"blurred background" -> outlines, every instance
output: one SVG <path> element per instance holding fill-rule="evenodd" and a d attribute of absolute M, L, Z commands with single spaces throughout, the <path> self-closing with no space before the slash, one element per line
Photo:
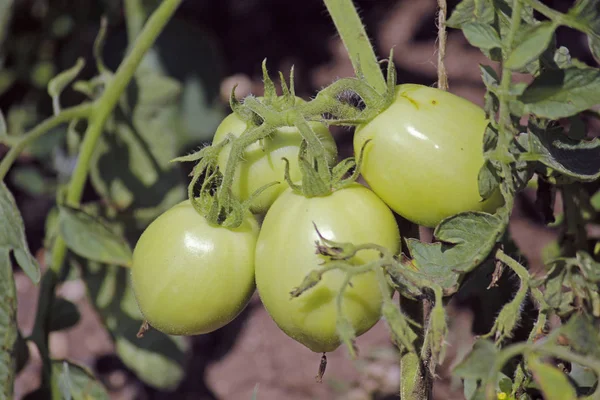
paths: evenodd
<path fill-rule="evenodd" d="M 184 376 L 173 389 L 159 389 L 145 382 L 117 356 L 115 346 L 80 276 L 73 272 L 59 288 L 59 295 L 76 304 L 82 313 L 79 322 L 70 329 L 51 333 L 50 347 L 53 358 L 69 358 L 88 367 L 103 381 L 114 399 L 250 399 L 256 384 L 260 400 L 289 399 L 397 399 L 399 376 L 397 356 L 382 322 L 358 340 L 360 358 L 350 362 L 343 347 L 328 355 L 329 361 L 323 385 L 314 382 L 320 358 L 279 331 L 256 298 L 235 322 L 211 334 L 189 338 L 184 356 Z M 174 154 L 183 154 L 211 140 L 214 129 L 228 111 L 228 97 L 235 84 L 237 97 L 262 93 L 261 62 L 266 57 L 273 78 L 278 70 L 287 75 L 293 64 L 297 94 L 306 99 L 337 78 L 353 75 L 352 67 L 321 0 L 185 0 L 144 62 L 144 68 L 164 80 L 165 86 L 177 88 L 169 98 L 170 91 L 152 103 L 157 108 L 166 97 L 175 122 L 168 133 L 172 144 Z M 125 53 L 129 35 L 124 1 L 118 0 L 0 0 L 0 108 L 5 114 L 11 135 L 20 133 L 53 113 L 46 87 L 50 79 L 83 57 L 87 62 L 78 79 L 90 79 L 98 73 L 92 52 L 102 16 L 107 16 L 108 27 L 103 56 L 107 69 L 114 71 Z M 436 84 L 436 0 L 354 0 L 380 58 L 385 58 L 393 47 L 399 83 Z M 23 215 L 30 247 L 44 266 L 44 230 L 46 218 L 55 203 L 55 188 L 67 179 L 76 159 L 69 150 L 66 126 L 47 134 L 22 154 L 7 180 Z M 475 335 L 488 331 L 494 305 L 504 301 L 495 289 L 485 290 L 491 271 L 486 271 L 479 282 L 484 289 L 457 296 L 450 304 L 449 354 L 434 388 L 436 399 L 462 399 L 462 388 L 448 373 L 453 363 L 469 350 Z M 459 31 L 449 31 L 446 62 L 451 91 L 481 105 L 484 92 L 478 64 L 491 64 L 478 50 L 470 47 Z M 543 254 L 551 249 L 556 236 L 533 207 L 533 192 L 525 192 L 519 199 L 511 225 L 511 233 L 534 269 L 543 268 Z M 20 326 L 25 335 L 32 330 L 38 290 L 22 273 L 16 272 Z M 17 379 L 15 398 L 20 399 L 38 386 L 41 363 L 33 345 L 29 363 Z M 125 198 L 102 185 L 107 175 L 99 163 L 86 190 L 84 201 Z M 558 43 L 568 46 L 573 56 L 592 64 L 584 36 L 561 28 L 558 32 Z M 351 154 L 351 132 L 346 129 L 333 129 L 343 158 Z M 81 102 L 86 95 L 68 88 L 60 98 L 63 108 Z M 159 190 L 145 192 L 147 204 L 159 204 L 165 191 Z M 544 2 L 563 12 L 574 2 L 566 0 Z M 134 1 L 147 14 L 159 2 L 155 0 Z M 183 186 L 190 166 L 184 165 L 174 173 Z M 505 277 L 500 285 L 516 285 L 516 280 Z M 449 14 L 459 1 L 448 0 Z M 8 150 L 0 144 L 0 158 Z M 522 321 L 525 332 L 528 321 Z"/>

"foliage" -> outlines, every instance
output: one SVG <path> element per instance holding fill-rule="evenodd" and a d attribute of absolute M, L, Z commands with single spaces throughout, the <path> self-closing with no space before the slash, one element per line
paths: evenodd
<path fill-rule="evenodd" d="M 43 358 L 42 389 L 54 398 L 108 398 L 105 390 L 87 369 L 67 361 L 51 360 L 48 345 L 48 332 L 70 328 L 81 318 L 75 305 L 55 295 L 56 285 L 72 273 L 80 273 L 92 302 L 116 345 L 118 356 L 143 382 L 161 389 L 174 389 L 184 376 L 187 341 L 148 328 L 129 282 L 129 267 L 135 266 L 131 250 L 148 224 L 185 197 L 186 182 L 175 161 L 195 163 L 186 192 L 197 212 L 218 229 L 237 229 L 254 199 L 274 184 L 261 186 L 247 199 L 238 199 L 231 190 L 246 147 L 272 139 L 279 129 L 296 128 L 302 138 L 297 161 L 302 179 L 290 179 L 289 159 L 284 178 L 294 193 L 309 198 L 326 196 L 355 182 L 368 142 L 352 157 L 333 165 L 313 126 L 359 126 L 378 117 L 395 99 L 396 71 L 390 57 L 385 77 L 351 0 L 323 0 L 351 58 L 356 77 L 340 79 L 319 91 L 311 101 L 296 102 L 293 69 L 288 80 L 280 73 L 280 96 L 263 62 L 264 96 L 238 100 L 232 92 L 230 108 L 247 126 L 244 131 L 187 155 L 179 156 L 199 141 L 209 139 L 224 114 L 211 103 L 210 84 L 218 80 L 204 62 L 201 77 L 194 68 L 179 70 L 169 63 L 174 55 L 208 49 L 199 43 L 183 43 L 176 39 L 194 28 L 171 19 L 182 0 L 156 2 L 125 1 L 129 47 L 114 72 L 102 49 L 111 44 L 105 19 L 100 25 L 92 50 L 96 75 L 83 77 L 87 60 L 79 58 L 59 74 L 48 60 L 37 60 L 26 75 L 52 99 L 51 116 L 29 129 L 39 118 L 17 105 L 0 116 L 0 142 L 10 148 L 0 163 L 0 286 L 0 383 L 0 399 L 11 397 L 15 374 L 27 360 L 25 341 L 34 342 Z M 600 370 L 600 294 L 600 244 L 585 227 L 600 223 L 600 139 L 588 137 L 588 129 L 600 119 L 600 69 L 573 58 L 566 47 L 558 45 L 555 32 L 562 26 L 585 34 L 591 55 L 600 60 L 600 2 L 593 0 L 578 0 L 563 14 L 536 0 L 463 0 L 456 6 L 446 25 L 461 30 L 470 44 L 480 49 L 490 62 L 480 66 L 485 89 L 484 110 L 489 121 L 481 145 L 484 161 L 478 176 L 479 193 L 484 199 L 499 191 L 505 203 L 493 213 L 466 210 L 442 220 L 435 229 L 433 244 L 406 236 L 403 255 L 372 243 L 347 243 L 328 239 L 315 222 L 316 252 L 322 263 L 297 284 L 290 297 L 305 296 L 331 274 L 345 278 L 336 295 L 336 333 L 352 356 L 356 356 L 355 333 L 341 304 L 355 274 L 372 272 L 382 293 L 381 312 L 400 351 L 402 395 L 428 399 L 437 366 L 444 360 L 448 327 L 445 305 L 484 269 L 495 268 L 490 286 L 496 285 L 504 272 L 518 280 L 518 288 L 501 287 L 512 298 L 500 309 L 489 332 L 481 337 L 453 372 L 463 380 L 466 399 L 598 398 Z M 43 273 L 28 248 L 22 218 L 6 182 L 9 170 L 26 147 L 40 159 L 53 159 L 55 178 L 49 185 L 34 172 L 16 166 L 10 176 L 32 193 L 55 193 L 57 205 L 48 216 L 45 241 L 48 267 Z M 546 259 L 544 273 L 533 277 L 507 229 L 516 197 L 536 177 L 537 203 L 546 222 L 560 232 L 560 239 Z M 41 289 L 33 334 L 23 339 L 17 327 L 13 260 Z M 0 69 L 0 95 L 25 73 L 17 69 Z M 71 23 L 56 16 L 52 24 L 55 36 L 68 35 Z M 95 200 L 82 203 L 84 186 L 89 177 Z M 516 332 L 523 319 L 534 320 L 524 335 Z M 9 16 L 0 18 L 0 44 L 4 37 Z M 219 165 L 219 155 L 226 145 L 229 153 L 224 167 Z M 440 32 L 444 32 L 445 2 L 441 0 Z M 84 98 L 71 106 L 70 88 Z M 530 83 L 516 82 L 515 74 L 527 74 Z M 554 200 L 559 194 L 563 209 L 555 213 Z M 392 301 L 392 291 L 400 293 L 400 307 Z M 446 89 L 446 77 L 440 72 L 440 89 Z M 321 379 L 326 364 L 322 364 L 317 379 Z M 533 302 L 533 312 L 523 306 Z"/>

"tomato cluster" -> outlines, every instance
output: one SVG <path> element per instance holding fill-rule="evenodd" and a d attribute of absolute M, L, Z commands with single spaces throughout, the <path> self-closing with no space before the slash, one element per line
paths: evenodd
<path fill-rule="evenodd" d="M 335 326 L 340 308 L 358 336 L 367 331 L 380 319 L 384 293 L 373 271 L 354 275 L 341 296 L 341 309 L 338 303 L 338 296 L 347 276 L 345 271 L 333 270 L 323 274 L 319 282 L 296 298 L 290 294 L 311 271 L 319 270 L 326 258 L 316 252 L 315 242 L 322 238 L 338 242 L 371 243 L 387 248 L 395 254 L 400 253 L 400 234 L 393 211 L 419 225 L 434 226 L 443 219 L 457 213 L 470 210 L 491 211 L 499 205 L 499 194 L 483 202 L 478 191 L 478 173 L 483 164 L 482 143 L 487 120 L 482 109 L 456 96 L 434 88 L 408 84 L 397 86 L 395 100 L 369 122 L 357 127 L 354 138 L 356 158 L 363 152 L 361 172 L 371 189 L 354 182 L 320 196 L 304 196 L 284 180 L 284 156 L 290 161 L 289 176 L 293 182 L 301 178 L 298 157 L 302 137 L 296 127 L 282 128 L 246 149 L 237 167 L 231 192 L 244 201 L 255 191 L 273 181 L 280 181 L 253 200 L 250 211 L 266 214 L 260 228 L 255 217 L 249 211 L 240 227 L 233 229 L 211 224 L 186 201 L 165 212 L 146 229 L 135 248 L 132 269 L 133 288 L 141 311 L 150 325 L 168 334 L 185 335 L 206 333 L 222 327 L 233 319 L 244 309 L 256 287 L 264 306 L 282 331 L 315 352 L 330 352 L 341 344 Z M 248 125 L 233 112 L 218 128 L 214 142 L 220 142 L 229 134 L 240 136 Z M 332 163 L 336 153 L 335 143 L 324 124 L 314 123 L 311 127 L 323 145 L 328 161 Z M 362 265 L 378 256 L 375 251 L 364 251 L 347 260 L 353 265 Z M 224 170 L 229 154 L 228 144 L 219 153 L 219 167 Z"/>

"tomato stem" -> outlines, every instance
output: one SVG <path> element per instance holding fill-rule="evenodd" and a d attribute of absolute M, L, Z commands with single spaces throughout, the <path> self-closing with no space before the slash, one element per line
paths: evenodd
<path fill-rule="evenodd" d="M 449 87 L 447 74 L 444 62 L 446 49 L 446 41 L 447 37 L 446 26 L 446 21 L 447 7 L 446 0 L 438 0 L 438 60 L 437 64 L 438 82 L 438 88 L 442 90 L 448 90 Z"/>
<path fill-rule="evenodd" d="M 378 61 L 363 24 L 354 5 L 351 0 L 323 0 L 332 18 L 338 32 L 346 48 L 357 77 L 363 76 L 370 85 L 380 94 L 384 94 L 386 90 L 386 84 Z"/>
<path fill-rule="evenodd" d="M 92 103 L 84 103 L 77 106 L 61 110 L 60 113 L 45 120 L 23 136 L 18 139 L 0 163 L 0 180 L 3 180 L 14 162 L 15 162 L 19 155 L 25 148 L 44 134 L 54 128 L 62 124 L 77 119 L 89 117 L 92 111 Z"/>

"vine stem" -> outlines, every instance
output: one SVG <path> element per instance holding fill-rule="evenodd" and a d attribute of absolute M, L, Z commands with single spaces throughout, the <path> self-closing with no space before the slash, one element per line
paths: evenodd
<path fill-rule="evenodd" d="M 136 38 L 140 33 L 143 27 L 145 17 L 145 13 L 142 2 L 141 0 L 124 0 L 124 8 L 126 20 L 126 26 L 128 38 L 128 42 L 130 46 L 132 46 Z"/>
<path fill-rule="evenodd" d="M 381 94 L 385 93 L 387 87 L 383 74 L 372 46 L 352 0 L 323 0 L 329 12 L 339 34 L 346 48 L 353 66 L 356 76 L 360 78 L 361 74 L 365 79 L 375 90 Z"/>
<path fill-rule="evenodd" d="M 84 115 L 88 115 L 88 126 L 83 140 L 75 169 L 67 189 L 66 203 L 75 207 L 79 205 L 90 166 L 90 162 L 98 140 L 102 134 L 104 125 L 133 76 L 144 55 L 153 44 L 178 7 L 182 0 L 164 0 L 151 16 L 131 47 L 130 51 L 117 70 L 112 80 L 108 83 L 102 96 L 93 104 L 91 109 L 79 110 L 75 116 L 73 111 L 65 110 L 53 119 L 51 123 L 56 124 Z M 52 249 L 50 266 L 45 276 L 49 283 L 46 298 L 39 300 L 37 317 L 41 326 L 45 325 L 49 316 L 55 286 L 58 280 L 66 254 L 66 245 L 62 237 L 58 236 L 55 241 Z M 51 389 L 53 400 L 63 399 L 61 393 L 51 376 L 51 371 L 46 368 L 43 374 L 43 384 Z M 47 348 L 47 333 L 45 329 L 36 342 Z M 39 132 L 34 130 L 29 136 Z"/>
<path fill-rule="evenodd" d="M 446 29 L 446 25 L 447 7 L 446 0 L 438 0 L 438 61 L 437 65 L 438 81 L 438 88 L 447 91 L 449 87 L 447 73 L 444 61 L 445 59 L 447 34 Z"/>
<path fill-rule="evenodd" d="M 421 328 L 415 329 L 418 336 L 416 340 L 415 346 L 418 350 L 415 354 L 407 351 L 400 356 L 400 399 L 427 400 L 431 398 L 433 379 L 429 369 L 425 364 L 425 360 L 420 359 L 421 350 L 425 341 L 426 320 L 431 308 L 429 302 L 409 299 L 401 296 L 400 301 L 402 311 L 412 320 L 421 324 Z"/>
<path fill-rule="evenodd" d="M 71 120 L 85 118 L 90 116 L 93 108 L 91 103 L 85 103 L 74 107 L 62 110 L 58 115 L 50 117 L 42 122 L 22 137 L 18 139 L 0 163 L 0 180 L 4 180 L 9 170 L 20 154 L 26 147 L 45 133 L 58 126 Z"/>

